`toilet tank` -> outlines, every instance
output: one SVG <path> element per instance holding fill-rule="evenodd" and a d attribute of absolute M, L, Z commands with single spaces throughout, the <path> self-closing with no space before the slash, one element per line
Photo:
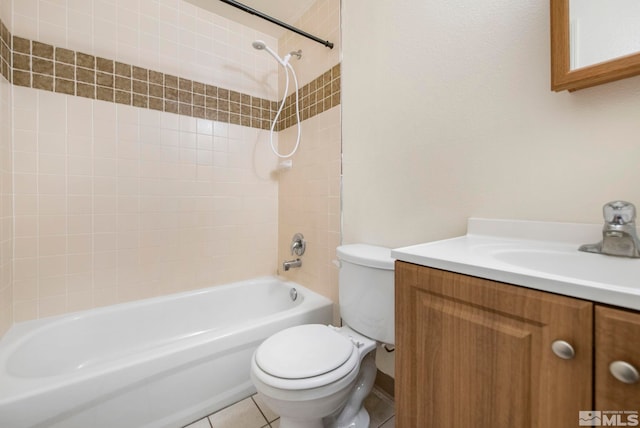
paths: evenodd
<path fill-rule="evenodd" d="M 361 334 L 375 340 L 389 344 L 395 344 L 394 295 L 394 261 L 391 257 L 389 248 L 363 244 L 351 244 L 337 247 L 337 256 L 340 262 L 339 279 L 339 300 L 340 314 L 345 324 Z"/>

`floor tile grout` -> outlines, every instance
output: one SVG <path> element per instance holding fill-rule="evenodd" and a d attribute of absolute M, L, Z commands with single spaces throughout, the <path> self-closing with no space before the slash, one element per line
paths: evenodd
<path fill-rule="evenodd" d="M 260 428 L 264 428 L 266 426 L 271 427 L 271 424 L 267 417 L 262 410 L 254 398 L 257 395 L 255 394 L 250 397 L 252 401 L 260 413 L 263 417 L 266 422 L 266 425 L 264 425 Z"/>
<path fill-rule="evenodd" d="M 376 406 L 373 408 L 388 414 L 383 416 L 382 414 L 378 413 L 378 418 L 383 417 L 384 419 L 375 421 L 375 428 L 379 428 L 391 421 L 395 418 L 394 403 L 393 399 L 385 394 L 381 396 L 379 391 L 374 389 L 370 395 L 370 397 L 377 396 L 378 401 L 375 405 L 375 400 L 368 405 L 371 406 Z M 274 414 L 275 419 L 273 421 L 269 421 L 269 419 L 255 398 L 258 394 L 255 394 L 247 398 L 250 398 L 253 405 L 258 411 L 264 422 L 253 428 L 272 428 L 274 423 L 280 419 Z M 205 419 L 209 428 L 234 428 L 225 426 L 215 427 L 210 418 L 212 416 L 220 412 L 215 412 L 183 428 L 197 428 L 197 424 L 200 426 Z M 246 399 L 225 408 L 220 411 L 225 410 L 237 405 L 241 402 L 245 401 Z M 374 409 L 369 409 L 370 413 Z"/>

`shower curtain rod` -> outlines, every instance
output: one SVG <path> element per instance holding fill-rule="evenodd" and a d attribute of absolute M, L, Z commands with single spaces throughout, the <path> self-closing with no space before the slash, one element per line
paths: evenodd
<path fill-rule="evenodd" d="M 279 26 L 287 29 L 312 40 L 321 44 L 331 49 L 333 49 L 334 44 L 328 41 L 323 40 L 315 36 L 279 20 L 254 9 L 234 0 L 220 0 L 222 2 L 235 7 L 243 11 L 248 13 L 259 17 L 266 20 Z"/>

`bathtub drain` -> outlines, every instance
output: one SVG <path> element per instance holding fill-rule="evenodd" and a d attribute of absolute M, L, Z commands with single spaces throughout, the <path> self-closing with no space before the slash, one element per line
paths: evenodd
<path fill-rule="evenodd" d="M 292 301 L 296 301 L 298 294 L 296 288 L 291 288 L 289 294 Z"/>

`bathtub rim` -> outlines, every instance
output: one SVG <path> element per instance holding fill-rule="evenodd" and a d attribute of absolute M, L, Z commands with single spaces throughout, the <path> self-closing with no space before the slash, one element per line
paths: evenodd
<path fill-rule="evenodd" d="M 163 358 L 192 347 L 205 345 L 217 336 L 223 338 L 237 332 L 242 333 L 250 331 L 262 319 L 283 319 L 287 316 L 291 316 L 329 304 L 335 304 L 330 299 L 293 281 L 276 275 L 265 276 L 192 290 L 130 301 L 23 322 L 15 324 L 0 340 L 0 407 L 41 394 L 45 394 L 60 388 L 69 387 L 76 383 L 84 383 L 101 376 L 113 369 L 113 365 L 117 364 L 118 368 L 128 370 L 144 362 L 148 362 L 150 357 Z M 164 302 L 177 298 L 183 298 L 211 292 L 217 289 L 256 285 L 262 282 L 276 281 L 286 287 L 297 288 L 299 299 L 302 294 L 303 301 L 291 308 L 259 318 L 255 318 L 223 328 L 211 330 L 205 333 L 179 341 L 178 345 L 165 345 L 134 354 L 133 357 L 122 358 L 106 364 L 49 376 L 31 377 L 14 376 L 7 371 L 7 364 L 12 352 L 42 329 L 71 320 L 76 320 L 95 314 L 107 314 L 138 306 Z M 195 355 L 186 362 L 199 360 L 200 356 Z"/>
<path fill-rule="evenodd" d="M 314 293 L 320 296 L 325 297 L 314 291 L 295 282 L 280 276 L 275 275 L 271 276 L 266 275 L 254 278 L 189 290 L 111 304 L 109 305 L 69 312 L 57 315 L 17 322 L 13 324 L 3 336 L 0 336 L 0 355 L 2 355 L 2 349 L 8 340 L 12 342 L 17 339 L 13 336 L 21 337 L 39 328 L 43 325 L 57 322 L 69 318 L 78 319 L 90 314 L 99 313 L 108 313 L 113 312 L 130 307 L 153 304 L 171 300 L 175 298 L 184 298 L 210 292 L 216 289 L 237 287 L 251 283 L 257 283 L 275 280 L 284 284 Z"/>

